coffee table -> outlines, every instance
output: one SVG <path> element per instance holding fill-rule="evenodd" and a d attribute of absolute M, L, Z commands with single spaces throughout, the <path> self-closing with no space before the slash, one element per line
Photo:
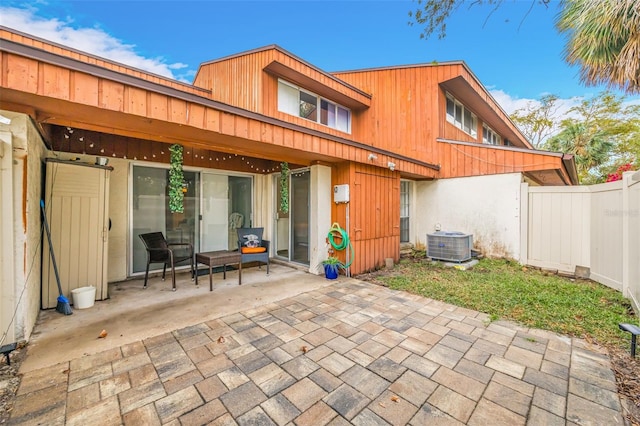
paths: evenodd
<path fill-rule="evenodd" d="M 195 263 L 196 271 L 195 284 L 198 285 L 198 273 L 197 269 L 198 263 L 209 265 L 209 273 L 210 291 L 212 291 L 212 275 L 214 266 L 223 266 L 223 279 L 226 279 L 226 266 L 229 264 L 239 264 L 239 285 L 241 285 L 241 276 L 242 270 L 241 253 L 237 251 L 229 251 L 222 250 L 218 251 L 213 251 L 198 253 L 195 256 Z"/>

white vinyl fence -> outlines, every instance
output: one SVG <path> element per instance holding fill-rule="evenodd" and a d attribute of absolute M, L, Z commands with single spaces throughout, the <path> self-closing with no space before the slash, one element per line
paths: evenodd
<path fill-rule="evenodd" d="M 561 187 L 530 187 L 527 183 L 522 184 L 521 260 L 524 264 L 566 272 L 575 273 L 578 266 L 580 270 L 587 270 L 591 279 L 620 291 L 633 302 L 636 312 L 640 307 L 640 172 L 627 172 L 621 181 L 589 186 Z"/>

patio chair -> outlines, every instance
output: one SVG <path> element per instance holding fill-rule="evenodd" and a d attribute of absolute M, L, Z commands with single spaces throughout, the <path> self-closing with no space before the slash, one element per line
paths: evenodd
<path fill-rule="evenodd" d="M 164 282 L 167 265 L 171 267 L 172 281 L 172 290 L 176 292 L 175 271 L 176 264 L 186 260 L 190 260 L 191 274 L 192 281 L 195 277 L 194 268 L 194 255 L 192 243 L 168 243 L 165 238 L 162 232 L 151 232 L 153 233 L 139 234 L 139 236 L 145 246 L 147 253 L 147 263 L 145 273 L 144 285 L 143 288 L 147 289 L 147 283 L 150 263 L 163 263 L 163 268 L 162 279 Z"/>
<path fill-rule="evenodd" d="M 269 248 L 270 242 L 262 238 L 263 236 L 264 228 L 260 227 L 260 228 L 237 228 L 238 242 L 238 250 L 240 251 L 242 259 L 242 263 L 255 262 L 259 262 L 259 268 L 261 268 L 262 264 L 266 264 L 267 276 L 269 273 Z"/>

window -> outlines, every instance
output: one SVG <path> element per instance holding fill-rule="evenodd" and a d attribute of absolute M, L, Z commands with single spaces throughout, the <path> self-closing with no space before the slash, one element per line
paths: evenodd
<path fill-rule="evenodd" d="M 483 143 L 486 144 L 497 145 L 501 145 L 501 137 L 494 131 L 485 124 L 483 124 Z"/>
<path fill-rule="evenodd" d="M 477 117 L 462 104 L 450 95 L 446 94 L 446 106 L 447 120 L 454 125 L 473 137 L 477 137 Z"/>
<path fill-rule="evenodd" d="M 307 119 L 347 133 L 350 132 L 351 117 L 350 110 L 344 107 L 282 80 L 278 80 L 278 110 L 282 112 Z"/>
<path fill-rule="evenodd" d="M 400 184 L 400 242 L 409 242 L 410 236 L 410 200 L 411 182 L 407 181 L 401 181 Z"/>

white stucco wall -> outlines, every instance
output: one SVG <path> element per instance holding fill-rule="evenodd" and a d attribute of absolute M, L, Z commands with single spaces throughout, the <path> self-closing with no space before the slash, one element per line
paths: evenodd
<path fill-rule="evenodd" d="M 520 260 L 520 186 L 523 177 L 518 173 L 447 179 L 433 181 L 415 182 L 415 213 L 413 242 L 426 244 L 427 234 L 435 232 L 438 225 L 442 231 L 457 231 L 473 235 L 474 247 L 487 256 L 504 257 Z"/>
<path fill-rule="evenodd" d="M 327 258 L 326 243 L 327 234 L 331 226 L 331 211 L 333 188 L 331 182 L 331 168 L 326 166 L 316 165 L 311 167 L 310 208 L 310 258 L 309 273 L 318 274 L 323 270 L 321 262 Z"/>
<path fill-rule="evenodd" d="M 3 246 L 9 246 L 12 253 L 7 254 L 3 249 L 3 256 L 10 261 L 3 262 L 3 268 L 13 268 L 8 274 L 4 271 L 2 280 L 3 296 L 7 295 L 12 300 L 7 304 L 14 321 L 9 325 L 4 324 L 1 332 L 6 344 L 11 341 L 28 340 L 39 313 L 40 301 L 41 225 L 40 205 L 42 177 L 42 160 L 45 150 L 44 144 L 32 121 L 27 115 L 6 111 L 0 111 L 1 116 L 11 121 L 7 124 L 0 124 L 0 131 L 5 137 L 3 143 L 8 150 L 2 155 L 11 162 L 5 163 L 11 167 L 11 187 L 3 190 L 3 209 L 11 208 L 10 214 L 3 214 L 3 219 L 8 218 L 12 224 L 3 231 Z M 12 276 L 12 281 L 7 282 L 5 276 Z M 5 207 L 4 199 L 11 200 Z M 6 143 L 10 133 L 10 144 Z"/>

